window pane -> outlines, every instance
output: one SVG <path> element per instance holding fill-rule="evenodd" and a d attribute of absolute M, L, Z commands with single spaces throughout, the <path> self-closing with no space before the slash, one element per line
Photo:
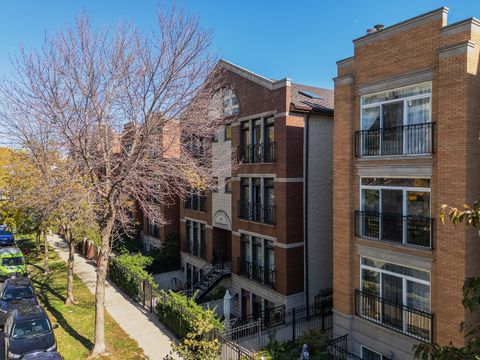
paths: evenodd
<path fill-rule="evenodd" d="M 430 309 L 430 286 L 411 281 L 407 281 L 407 306 L 423 311 L 428 312 Z M 429 319 L 419 314 L 409 311 L 407 319 L 407 331 L 412 334 L 428 339 L 430 336 L 431 323 Z"/>
<path fill-rule="evenodd" d="M 430 96 L 425 98 L 415 99 L 407 101 L 407 121 L 408 125 L 414 124 L 418 124 L 427 123 L 431 121 L 430 108 Z"/>
<path fill-rule="evenodd" d="M 380 127 L 380 106 L 376 106 L 378 107 L 374 107 L 363 109 L 362 112 L 362 130 L 378 130 Z"/>
<path fill-rule="evenodd" d="M 380 354 L 373 351 L 369 349 L 362 346 L 362 359 L 365 360 L 382 360 L 382 356 Z"/>
<path fill-rule="evenodd" d="M 226 125 L 225 128 L 225 134 L 224 139 L 227 140 L 231 140 L 232 136 L 232 130 L 231 125 Z"/>
<path fill-rule="evenodd" d="M 362 291 L 367 291 L 375 295 L 380 296 L 380 273 L 375 271 L 364 269 L 362 269 Z"/>
<path fill-rule="evenodd" d="M 375 186 L 381 186 L 410 187 L 417 187 L 430 188 L 430 179 L 410 178 L 411 179 L 405 178 L 362 178 L 361 183 L 362 185 Z"/>
<path fill-rule="evenodd" d="M 376 103 L 391 100 L 414 96 L 418 95 L 431 93 L 431 83 L 429 82 L 399 89 L 395 89 L 379 93 L 368 95 L 362 97 L 361 102 L 363 105 Z"/>
<path fill-rule="evenodd" d="M 430 280 L 430 276 L 429 272 L 424 271 L 416 269 L 410 268 L 395 264 L 385 262 L 381 260 L 363 257 L 361 259 L 361 264 L 369 266 L 375 268 L 381 269 L 392 272 L 428 281 Z"/>
<path fill-rule="evenodd" d="M 403 326 L 403 311 L 401 306 L 398 305 L 403 304 L 403 281 L 401 277 L 383 273 L 382 276 L 382 296 L 384 300 L 383 308 L 382 321 L 390 326 L 401 329 Z"/>

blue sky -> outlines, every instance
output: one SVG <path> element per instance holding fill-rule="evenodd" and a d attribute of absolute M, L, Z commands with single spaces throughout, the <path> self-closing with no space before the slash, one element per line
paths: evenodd
<path fill-rule="evenodd" d="M 183 0 L 186 9 L 200 15 L 201 22 L 205 27 L 213 29 L 215 37 L 212 49 L 218 56 L 270 78 L 280 79 L 288 76 L 295 82 L 324 87 L 332 87 L 336 69 L 335 61 L 353 55 L 352 39 L 364 35 L 366 29 L 380 23 L 387 26 L 442 6 L 450 7 L 449 23 L 473 16 L 480 17 L 480 0 L 450 1 L 425 0 L 409 1 L 374 1 L 366 0 L 360 1 L 268 0 Z M 146 0 L 13 0 L 0 2 L 0 75 L 10 72 L 9 55 L 18 52 L 19 44 L 24 44 L 27 48 L 40 46 L 45 31 L 51 32 L 73 21 L 81 11 L 86 11 L 96 25 L 110 25 L 122 20 L 132 20 L 140 29 L 147 30 L 155 26 L 155 8 L 168 1 Z"/>

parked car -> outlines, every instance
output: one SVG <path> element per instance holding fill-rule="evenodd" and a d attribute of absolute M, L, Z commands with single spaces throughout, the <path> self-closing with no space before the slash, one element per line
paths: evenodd
<path fill-rule="evenodd" d="M 26 269 L 25 260 L 23 254 L 19 248 L 15 246 L 6 246 L 4 247 L 0 247 L 0 280 L 4 280 L 7 278 L 14 276 L 22 276 L 26 275 Z"/>
<path fill-rule="evenodd" d="M 13 311 L 16 308 L 23 306 L 34 306 L 39 304 L 31 281 L 28 277 L 14 277 L 12 278 L 6 279 L 0 289 L 0 327 L 3 327 L 7 318 L 9 312 Z"/>
<path fill-rule="evenodd" d="M 8 231 L 4 228 L 1 228 L 0 231 L 0 246 L 10 246 L 15 245 L 15 243 L 14 236 L 12 232 Z"/>
<path fill-rule="evenodd" d="M 5 360 L 13 360 L 22 359 L 23 355 L 38 351 L 52 352 L 57 350 L 57 346 L 55 336 L 53 331 L 59 325 L 52 325 L 43 309 L 39 306 L 22 306 L 12 311 L 9 315 L 5 324 L 4 332 L 5 350 Z"/>
<path fill-rule="evenodd" d="M 31 353 L 25 354 L 22 358 L 22 360 L 62 360 L 64 359 L 59 352 L 55 351 L 50 352 L 42 351 L 36 351 Z"/>

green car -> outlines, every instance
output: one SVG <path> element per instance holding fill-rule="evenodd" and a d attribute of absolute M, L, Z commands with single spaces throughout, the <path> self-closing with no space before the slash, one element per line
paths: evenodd
<path fill-rule="evenodd" d="M 4 247 L 0 247 L 0 280 L 4 280 L 7 278 L 14 276 L 21 276 L 26 275 L 26 269 L 25 260 L 23 254 L 19 248 L 15 246 L 6 246 Z"/>

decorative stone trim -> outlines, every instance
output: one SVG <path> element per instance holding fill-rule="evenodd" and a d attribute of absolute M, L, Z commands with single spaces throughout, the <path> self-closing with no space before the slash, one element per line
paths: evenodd
<path fill-rule="evenodd" d="M 381 80 L 367 84 L 359 86 L 358 89 L 358 95 L 362 96 L 363 95 L 370 94 L 387 90 L 421 83 L 431 81 L 433 77 L 433 69 L 427 69 L 390 78 Z"/>
<path fill-rule="evenodd" d="M 451 45 L 441 48 L 438 50 L 440 59 L 443 59 L 454 56 L 466 54 L 473 52 L 475 48 L 475 44 L 473 41 L 469 40 L 468 41 Z"/>
<path fill-rule="evenodd" d="M 442 36 L 452 36 L 460 33 L 467 32 L 480 32 L 480 20 L 473 17 L 445 26 L 440 30 Z"/>

